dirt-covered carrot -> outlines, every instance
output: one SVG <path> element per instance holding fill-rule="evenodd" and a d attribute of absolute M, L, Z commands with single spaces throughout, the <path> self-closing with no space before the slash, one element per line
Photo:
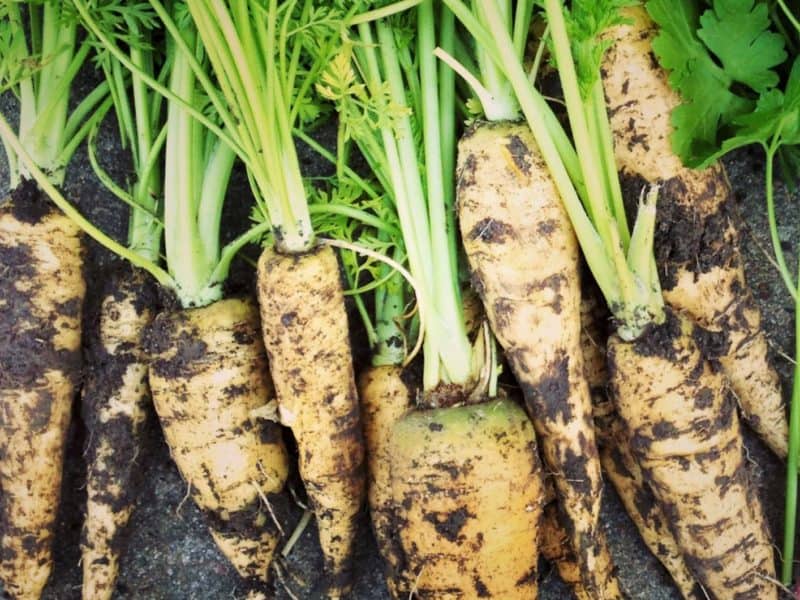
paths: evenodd
<path fill-rule="evenodd" d="M 417 597 L 424 598 L 529 598 L 537 596 L 537 565 L 529 553 L 536 543 L 533 539 L 541 513 L 542 481 L 539 472 L 538 459 L 530 446 L 517 442 L 523 439 L 534 440 L 533 427 L 524 412 L 509 400 L 498 400 L 475 406 L 414 411 L 395 426 L 390 447 L 392 455 L 392 487 L 397 508 L 398 534 L 406 551 L 407 570 Z"/>
<path fill-rule="evenodd" d="M 609 380 L 606 365 L 606 346 L 608 335 L 606 324 L 609 319 L 609 314 L 592 282 L 585 279 L 581 301 L 581 342 L 586 378 L 592 392 L 593 412 L 601 463 L 605 479 L 613 485 L 625 508 L 651 552 L 660 560 L 671 576 L 685 599 L 699 599 L 703 597 L 697 583 L 687 567 L 682 554 L 669 527 L 669 522 L 645 480 L 644 475 L 631 450 L 628 433 L 608 393 Z"/>
<path fill-rule="evenodd" d="M 15 599 L 35 599 L 40 597 L 53 567 L 50 553 L 60 496 L 62 464 L 73 398 L 80 381 L 81 357 L 81 317 L 85 291 L 82 236 L 77 226 L 50 203 L 33 182 L 24 182 L 0 208 L 0 261 L 4 272 L 0 280 L 0 383 L 0 530 L 0 579 L 8 596 Z"/>
<path fill-rule="evenodd" d="M 580 350 L 580 286 L 578 278 L 578 247 L 570 222 L 526 124 L 495 123 L 470 129 L 459 142 L 458 187 L 459 224 L 474 283 L 482 298 L 493 329 L 522 388 L 562 504 L 570 524 L 571 542 L 582 568 L 587 590 L 606 598 L 619 597 L 619 589 L 599 521 L 602 480 L 591 418 L 591 403 Z"/>
<path fill-rule="evenodd" d="M 363 439 L 348 336 L 347 321 L 339 274 L 339 263 L 332 248 L 322 247 L 299 258 L 266 250 L 259 262 L 259 293 L 264 339 L 270 358 L 270 367 L 279 397 L 280 422 L 294 431 L 299 445 L 299 467 L 319 525 L 320 542 L 326 553 L 326 570 L 337 578 L 329 583 L 336 589 L 346 589 L 351 575 L 352 547 L 364 491 Z M 313 293 L 309 295 L 309 284 L 313 284 Z"/>
<path fill-rule="evenodd" d="M 628 229 L 618 178 L 600 71 L 603 48 L 598 35 L 621 20 L 616 3 L 573 2 L 568 13 L 560 0 L 545 0 L 545 11 L 575 147 L 573 152 L 559 145 L 562 134 L 553 134 L 555 124 L 543 99 L 534 89 L 514 52 L 513 42 L 497 18 L 489 19 L 488 29 L 462 18 L 483 47 L 494 54 L 509 78 L 575 230 L 589 266 L 615 319 L 616 330 L 609 344 L 610 377 L 616 406 L 628 434 L 630 446 L 661 509 L 690 570 L 709 594 L 719 598 L 749 597 L 776 598 L 772 550 L 755 489 L 748 481 L 739 426 L 733 402 L 727 396 L 721 373 L 715 371 L 696 347 L 693 326 L 665 307 L 652 250 L 656 224 L 656 187 L 643 194 L 632 231 Z M 445 1 L 465 13 L 467 8 L 455 0 Z"/>
<path fill-rule="evenodd" d="M 412 407 L 412 399 L 409 387 L 403 379 L 401 366 L 372 366 L 360 375 L 358 383 L 367 456 L 368 475 L 367 484 L 370 513 L 379 552 L 388 565 L 387 585 L 393 598 L 399 598 L 407 595 L 401 574 L 405 564 L 396 537 L 396 519 L 391 486 L 391 451 L 389 445 L 392 428 Z"/>
<path fill-rule="evenodd" d="M 82 234 L 76 224 L 52 204 L 36 183 L 28 180 L 34 171 L 47 173 L 43 184 L 52 188 L 62 185 L 69 160 L 91 125 L 103 117 L 110 103 L 103 101 L 108 89 L 100 85 L 69 111 L 71 83 L 89 53 L 89 44 L 78 41 L 77 23 L 65 11 L 62 3 L 17 2 L 0 8 L 0 89 L 11 90 L 18 101 L 16 135 L 2 118 L 2 137 L 8 161 L 11 196 L 0 208 L 0 431 L 0 583 L 9 597 L 16 599 L 39 599 L 52 569 L 51 546 L 61 490 L 62 464 L 73 398 L 81 379 L 81 325 L 84 295 Z"/>
<path fill-rule="evenodd" d="M 263 408 L 274 396 L 260 334 L 257 309 L 253 302 L 229 298 L 202 308 L 159 314 L 149 331 L 147 342 L 151 354 L 150 379 L 154 403 L 173 457 L 187 483 L 191 486 L 193 498 L 205 515 L 212 535 L 220 548 L 244 578 L 262 582 L 267 580 L 272 557 L 280 538 L 272 508 L 288 474 L 288 457 L 282 441 L 280 426 L 264 419 Z"/>
<path fill-rule="evenodd" d="M 533 428 L 522 410 L 508 399 L 496 399 L 497 367 L 489 331 L 485 325 L 472 346 L 461 305 L 452 211 L 454 199 L 454 77 L 446 69 L 439 72 L 433 52 L 436 43 L 452 48 L 454 27 L 453 16 L 429 0 L 408 15 L 386 17 L 380 10 L 357 18 L 357 28 L 321 82 L 324 92 L 335 99 L 341 120 L 359 147 L 396 210 L 416 294 L 420 332 L 406 331 L 406 340 L 422 341 L 423 359 L 422 389 L 416 392 L 418 406 L 396 422 L 391 432 L 388 451 L 395 529 L 402 551 L 401 587 L 421 598 L 487 597 L 502 598 L 529 598 L 537 592 L 536 532 L 542 503 L 542 483 Z M 365 115 L 382 114 L 378 128 L 370 127 Z M 401 41 L 415 35 L 419 45 L 411 49 Z"/>
<path fill-rule="evenodd" d="M 228 3 L 193 0 L 186 3 L 217 81 L 205 76 L 197 61 L 193 66 L 226 129 L 227 140 L 246 166 L 257 204 L 254 214 L 260 223 L 246 239 L 255 240 L 269 232 L 264 253 L 259 260 L 258 287 L 265 347 L 269 356 L 281 423 L 291 428 L 298 445 L 301 472 L 317 522 L 325 563 L 323 591 L 333 598 L 347 594 L 351 586 L 352 555 L 356 536 L 356 519 L 364 498 L 364 451 L 342 288 L 337 256 L 330 248 L 318 245 L 312 226 L 306 193 L 291 130 L 318 115 L 311 94 L 317 74 L 328 64 L 341 23 L 341 14 L 331 6 L 316 7 L 311 0 L 279 5 L 276 0 L 263 3 L 251 1 Z M 168 17 L 159 2 L 151 2 L 163 16 L 172 36 L 180 40 L 180 28 Z"/>
<path fill-rule="evenodd" d="M 157 317 L 148 333 L 148 352 L 152 361 L 149 374 L 153 401 L 173 457 L 197 504 L 201 507 L 217 545 L 244 578 L 261 591 L 269 578 L 271 561 L 282 532 L 271 512 L 276 493 L 282 489 L 288 472 L 288 460 L 279 425 L 266 419 L 274 418 L 273 393 L 266 369 L 266 356 L 259 336 L 258 310 L 250 300 L 222 299 L 222 289 L 233 255 L 248 241 L 264 233 L 260 225 L 223 247 L 220 242 L 221 213 L 236 153 L 197 82 L 209 79 L 198 59 L 204 54 L 197 34 L 186 12 L 177 7 L 174 15 L 160 14 L 173 28 L 167 42 L 169 72 L 161 72 L 165 85 L 115 45 L 82 1 L 75 3 L 92 33 L 132 74 L 167 98 L 163 179 L 163 220 L 167 273 L 142 256 L 129 251 L 131 263 L 144 265 L 176 298 L 175 307 Z M 173 18 L 182 19 L 180 32 L 175 31 Z"/>
<path fill-rule="evenodd" d="M 552 563 L 562 581 L 569 586 L 577 600 L 589 600 L 593 597 L 584 589 L 579 563 L 575 560 L 575 556 L 571 549 L 571 543 L 565 529 L 560 523 L 557 502 L 551 502 L 544 508 L 539 531 L 539 544 L 541 556 Z"/>
<path fill-rule="evenodd" d="M 458 211 L 461 234 L 474 286 L 480 295 L 493 330 L 522 389 L 543 450 L 543 459 L 551 471 L 587 592 L 607 599 L 621 596 L 606 542 L 599 521 L 602 492 L 601 470 L 591 418 L 592 410 L 580 349 L 580 295 L 578 245 L 571 224 L 526 123 L 519 123 L 519 105 L 503 72 L 476 43 L 476 60 L 480 73 L 480 82 L 466 74 L 488 121 L 478 121 L 460 139 L 458 151 Z M 523 1 L 513 13 L 509 2 L 485 2 L 472 7 L 477 21 L 486 21 L 488 11 L 498 14 L 514 39 L 514 47 L 520 57 L 526 46 L 532 7 Z M 452 64 L 455 58 L 441 55 Z M 455 65 L 464 74 L 464 66 Z"/>
<path fill-rule="evenodd" d="M 714 371 L 704 359 L 694 339 L 695 325 L 668 310 L 666 320 L 631 344 L 614 335 L 609 341 L 609 364 L 615 401 L 629 431 L 631 447 L 681 549 L 686 565 L 707 592 L 718 598 L 756 597 L 777 598 L 777 590 L 773 582 L 774 558 L 756 488 L 750 483 L 735 404 L 727 389 L 722 373 Z"/>
<path fill-rule="evenodd" d="M 90 342 L 87 356 L 88 370 L 82 391 L 82 415 L 88 431 L 88 443 L 84 455 L 87 462 L 87 507 L 82 540 L 83 598 L 109 599 L 113 592 L 125 537 L 125 527 L 132 513 L 135 502 L 135 475 L 142 466 L 138 461 L 140 444 L 150 405 L 146 354 L 142 346 L 142 333 L 156 314 L 157 300 L 154 282 L 144 273 L 126 264 L 117 264 L 115 269 L 109 273 L 94 316 L 88 317 L 94 323 L 87 333 Z"/>
<path fill-rule="evenodd" d="M 126 538 L 126 530 L 137 496 L 137 474 L 144 427 L 151 401 L 147 377 L 147 357 L 142 345 L 142 334 L 157 312 L 156 283 L 146 272 L 121 261 L 114 261 L 104 275 L 102 292 L 89 304 L 86 379 L 82 391 L 82 416 L 88 432 L 84 455 L 88 464 L 86 481 L 87 499 L 82 541 L 83 597 L 87 600 L 109 600 L 113 593 Z M 162 226 L 157 216 L 160 206 L 162 181 L 161 172 L 163 141 L 162 97 L 148 88 L 136 73 L 127 78 L 125 67 L 106 50 L 97 47 L 98 59 L 111 93 L 122 142 L 131 152 L 134 182 L 128 189 L 118 186 L 101 167 L 92 134 L 89 138 L 89 159 L 99 179 L 109 191 L 130 206 L 127 242 L 129 249 L 145 259 L 157 263 L 160 259 Z M 126 27 L 124 32 L 115 29 L 114 24 L 98 24 L 111 34 L 124 35 L 131 61 L 151 76 L 159 71 L 163 50 L 153 43 L 151 28 L 146 22 L 155 16 L 139 7 L 134 13 L 121 12 Z"/>
<path fill-rule="evenodd" d="M 778 376 L 769 363 L 767 341 L 761 326 L 761 316 L 745 278 L 733 212 L 733 196 L 722 166 L 717 164 L 700 171 L 684 167 L 672 148 L 670 114 L 681 103 L 678 94 L 670 88 L 665 71 L 652 58 L 652 44 L 658 30 L 643 8 L 631 8 L 625 14 L 632 21 L 608 32 L 613 44 L 606 55 L 603 72 L 617 164 L 629 204 L 635 202 L 643 183 L 660 183 L 659 215 L 655 239 L 655 256 L 662 278 L 664 297 L 671 306 L 690 315 L 699 325 L 715 333 L 713 352 L 719 360 L 749 424 L 779 457 L 786 457 L 788 429 Z"/>

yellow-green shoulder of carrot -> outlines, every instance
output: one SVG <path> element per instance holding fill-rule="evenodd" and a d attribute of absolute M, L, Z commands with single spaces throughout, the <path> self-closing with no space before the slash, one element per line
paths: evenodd
<path fill-rule="evenodd" d="M 405 577 L 417 597 L 429 599 L 489 597 L 520 600 L 536 597 L 538 569 L 537 532 L 543 504 L 543 483 L 533 427 L 522 409 L 509 400 L 495 400 L 463 407 L 412 411 L 394 425 L 389 446 L 393 500 L 397 513 L 397 532 L 406 558 Z"/>

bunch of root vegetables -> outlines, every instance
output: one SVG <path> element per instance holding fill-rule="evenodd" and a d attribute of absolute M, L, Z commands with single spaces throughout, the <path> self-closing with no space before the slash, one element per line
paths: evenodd
<path fill-rule="evenodd" d="M 0 131 L 8 157 L 11 192 L 0 211 L 0 584 L 8 598 L 39 599 L 52 571 L 51 555 L 69 418 L 77 395 L 87 432 L 86 512 L 81 546 L 84 600 L 112 598 L 136 493 L 133 481 L 151 402 L 174 461 L 220 550 L 240 575 L 248 598 L 274 597 L 276 556 L 295 540 L 272 508 L 285 501 L 290 471 L 299 471 L 324 557 L 322 577 L 297 597 L 351 597 L 359 518 L 367 506 L 391 598 L 536 598 L 542 555 L 581 600 L 625 598 L 599 513 L 605 485 L 612 484 L 650 551 L 662 562 L 683 598 L 779 598 L 776 557 L 742 443 L 744 421 L 781 460 L 789 453 L 787 414 L 759 314 L 745 278 L 730 186 L 721 165 L 687 168 L 673 149 L 671 115 L 681 101 L 652 52 L 658 29 L 639 3 L 615 0 L 343 2 L 303 0 L 43 1 L 0 7 L 0 83 L 19 99 L 15 131 L 3 114 Z M 91 223 L 59 189 L 73 152 L 84 141 L 97 179 L 129 212 L 128 238 L 121 242 Z M 106 171 L 96 142 L 100 123 L 113 118 L 133 168 L 124 184 Z M 100 287 L 83 279 L 87 235 L 119 257 Z M 250 294 L 229 295 L 226 284 L 236 255 L 255 248 L 259 254 Z M 305 178 L 294 146 L 299 139 L 331 163 L 331 177 Z M 77 102 L 70 100 L 71 81 L 93 56 L 100 82 Z M 336 149 L 315 142 L 315 125 L 337 118 Z M 246 172 L 252 197 L 225 194 L 237 164 Z M 368 360 L 354 366 L 351 330 L 366 338 Z M 557 80 L 561 98 L 548 103 L 539 86 Z M 248 221 L 227 222 L 244 207 Z"/>

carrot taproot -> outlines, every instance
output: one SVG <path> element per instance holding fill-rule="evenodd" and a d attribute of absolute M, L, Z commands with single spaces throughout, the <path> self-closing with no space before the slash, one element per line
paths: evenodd
<path fill-rule="evenodd" d="M 289 461 L 279 425 L 269 419 L 268 406 L 274 394 L 267 370 L 266 357 L 259 333 L 257 308 L 250 300 L 226 299 L 201 308 L 160 313 L 147 332 L 146 344 L 151 357 L 149 380 L 154 404 L 173 458 L 190 489 L 194 501 L 203 512 L 214 540 L 243 578 L 258 586 L 269 580 L 269 568 L 280 538 L 279 525 L 275 524 L 271 503 L 276 502 L 288 475 Z"/>
<path fill-rule="evenodd" d="M 264 249 L 258 264 L 258 293 L 264 342 L 269 358 L 269 366 L 275 386 L 281 423 L 292 430 L 298 445 L 300 475 L 304 482 L 318 524 L 321 546 L 324 552 L 327 593 L 331 598 L 345 595 L 352 585 L 353 551 L 356 540 L 357 520 L 365 496 L 365 462 L 363 436 L 349 340 L 348 323 L 336 254 L 329 246 L 321 246 L 305 254 L 283 255 L 270 248 Z"/>
<path fill-rule="evenodd" d="M 380 554 L 387 563 L 386 583 L 392 598 L 407 598 L 409 585 L 403 580 L 404 560 L 401 548 L 396 537 L 395 508 L 393 503 L 390 470 L 391 458 L 389 442 L 393 425 L 412 407 L 412 397 L 407 384 L 402 378 L 403 369 L 399 365 L 372 366 L 359 376 L 358 386 L 367 462 L 367 495 L 373 529 Z"/>
<path fill-rule="evenodd" d="M 87 428 L 88 440 L 85 455 L 88 466 L 86 479 L 87 503 L 81 544 L 83 576 L 82 598 L 100 600 L 111 598 L 118 573 L 125 530 L 134 508 L 137 461 L 150 403 L 147 358 L 142 343 L 143 332 L 154 317 L 157 305 L 155 286 L 145 274 L 121 263 L 110 271 L 92 324 L 93 334 L 89 336 L 86 379 L 82 391 L 82 415 Z"/>
<path fill-rule="evenodd" d="M 542 447 L 545 463 L 553 475 L 572 544 L 588 592 L 599 598 L 617 598 L 621 595 L 603 531 L 599 526 L 602 480 L 593 426 L 591 403 L 580 348 L 580 291 L 578 273 L 578 245 L 568 218 L 527 125 L 494 122 L 473 127 L 459 141 L 457 180 L 459 223 L 473 283 L 481 298 L 492 328 L 523 391 L 527 407 Z"/>
<path fill-rule="evenodd" d="M 787 455 L 788 427 L 778 375 L 769 363 L 767 339 L 761 327 L 761 315 L 746 281 L 739 247 L 739 235 L 733 217 L 733 196 L 722 165 L 718 164 L 702 170 L 685 168 L 670 146 L 670 113 L 681 103 L 678 94 L 669 87 L 666 73 L 653 57 L 652 43 L 658 29 L 642 8 L 625 9 L 631 23 L 614 28 L 607 37 L 613 42 L 604 59 L 603 77 L 614 141 L 614 152 L 627 202 L 636 202 L 644 182 L 660 183 L 659 212 L 655 241 L 655 254 L 665 300 L 674 308 L 688 313 L 698 324 L 716 334 L 708 348 L 720 362 L 749 424 L 779 457 Z"/>
<path fill-rule="evenodd" d="M 687 567 L 707 592 L 716 598 L 777 598 L 773 553 L 757 491 L 749 479 L 737 411 L 721 372 L 714 370 L 702 354 L 695 340 L 696 325 L 667 308 L 665 322 L 652 327 L 636 340 L 627 343 L 615 334 L 608 341 L 608 360 L 612 393 L 618 412 L 626 427 L 630 447 L 680 549 Z"/>
<path fill-rule="evenodd" d="M 607 392 L 609 383 L 606 362 L 606 347 L 608 332 L 604 324 L 609 318 L 608 310 L 600 300 L 599 292 L 589 279 L 584 279 L 583 292 L 581 302 L 581 344 L 586 376 L 592 395 L 594 421 L 604 478 L 613 485 L 625 509 L 651 553 L 663 564 L 684 598 L 699 600 L 704 597 L 694 578 L 687 567 L 664 514 L 645 480 L 641 469 L 631 451 L 625 426 Z"/>
<path fill-rule="evenodd" d="M 81 324 L 85 285 L 83 274 L 83 237 L 75 224 L 51 204 L 32 181 L 24 181 L 0 208 L 0 335 L 0 504 L 0 579 L 7 595 L 16 600 L 38 599 L 52 570 L 51 550 L 61 490 L 62 466 L 73 399 L 81 380 Z"/>

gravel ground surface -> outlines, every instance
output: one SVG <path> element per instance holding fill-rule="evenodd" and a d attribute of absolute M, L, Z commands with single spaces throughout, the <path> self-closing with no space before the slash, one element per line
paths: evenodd
<path fill-rule="evenodd" d="M 242 597 L 242 589 L 232 568 L 228 566 L 208 535 L 198 511 L 187 496 L 187 490 L 171 460 L 155 419 L 151 419 L 145 451 L 139 457 L 141 480 L 138 504 L 130 526 L 129 549 L 123 560 L 115 600 L 152 600 L 229 599 Z M 791 367 L 787 354 L 792 355 L 793 333 L 793 305 L 770 262 L 771 253 L 763 197 L 763 157 L 758 151 L 744 150 L 726 162 L 737 199 L 749 280 L 764 314 L 765 325 L 788 397 Z M 85 494 L 84 485 L 85 467 L 81 458 L 86 434 L 76 409 L 70 436 L 61 511 L 55 547 L 55 569 L 44 597 L 48 600 L 70 600 L 80 597 L 79 539 Z M 680 598 L 660 564 L 649 554 L 611 489 L 605 495 L 603 518 L 623 586 L 633 600 L 663 600 Z M 82 148 L 70 169 L 64 191 L 88 217 L 119 238 L 125 237 L 125 209 L 98 186 Z M 321 558 L 313 523 L 304 531 L 285 563 L 283 582 L 276 585 L 274 599 L 311 598 L 309 589 L 320 573 Z M 776 541 L 782 520 L 784 471 L 759 442 L 747 433 L 752 472 L 761 489 Z M 352 600 L 388 600 L 381 578 L 381 565 L 365 517 L 357 563 L 357 580 Z M 795 256 L 800 238 L 800 210 L 779 183 L 777 193 L 781 240 L 790 256 Z M 115 144 L 112 125 L 107 121 L 101 140 L 101 156 L 112 174 L 122 182 L 129 162 Z M 541 599 L 553 600 L 571 597 L 548 565 L 542 564 Z M 287 533 L 293 529 L 303 511 L 292 505 L 280 515 Z M 307 152 L 302 152 L 302 164 L 309 174 L 326 168 Z M 106 253 L 91 243 L 90 258 L 93 270 L 109 259 Z M 251 266 L 239 260 L 232 278 L 239 282 L 249 281 Z M 4 155 L 0 160 L 0 198 L 9 188 Z M 232 196 L 248 194 L 245 179 L 238 173 L 231 191 Z M 0 99 L 0 107 L 6 115 L 10 105 L 8 98 Z M 322 141 L 331 141 L 329 129 L 321 132 Z M 247 215 L 229 215 L 243 224 Z M 255 248 L 248 255 L 256 257 Z"/>

